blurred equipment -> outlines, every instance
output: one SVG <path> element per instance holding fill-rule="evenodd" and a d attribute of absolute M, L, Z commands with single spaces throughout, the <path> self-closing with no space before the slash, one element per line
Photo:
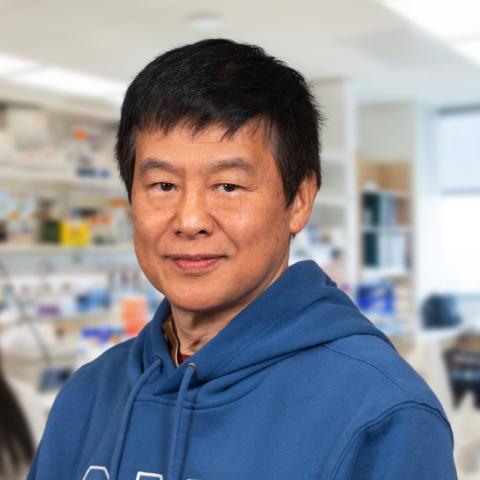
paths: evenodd
<path fill-rule="evenodd" d="M 45 333 L 49 328 L 45 324 L 39 333 L 43 340 L 44 348 L 39 344 L 37 339 L 32 334 L 30 329 L 26 327 L 13 327 L 4 334 L 2 340 L 2 358 L 4 371 L 9 376 L 23 381 L 40 391 L 58 389 L 71 375 L 75 369 L 76 359 L 76 348 L 73 343 L 59 341 L 53 332 Z"/>
<path fill-rule="evenodd" d="M 361 311 L 368 315 L 371 314 L 380 314 L 386 316 L 391 316 L 395 314 L 394 303 L 395 299 L 394 294 L 394 287 L 391 283 L 385 282 L 386 283 L 374 284 L 367 284 L 359 285 L 357 292 L 357 297 L 356 302 Z"/>
<path fill-rule="evenodd" d="M 39 347 L 4 349 L 3 354 L 4 367 L 7 374 L 15 378 L 20 379 L 33 386 L 40 391 L 50 390 L 59 388 L 72 374 L 74 370 L 76 362 L 76 350 L 74 346 L 58 345 L 53 348 L 49 347 L 49 352 L 51 360 L 50 365 L 46 364 L 42 351 Z"/>
<path fill-rule="evenodd" d="M 471 391 L 476 397 L 476 407 L 480 406 L 480 336 L 476 333 L 470 332 L 464 334 L 457 338 L 453 346 L 445 352 L 445 356 L 455 402 L 458 404 L 464 396 L 464 395 Z"/>
<path fill-rule="evenodd" d="M 456 326 L 461 324 L 461 318 L 457 310 L 456 298 L 452 295 L 441 295 L 433 294 L 424 301 L 421 311 L 422 311 L 423 324 L 425 328 L 443 328 Z"/>

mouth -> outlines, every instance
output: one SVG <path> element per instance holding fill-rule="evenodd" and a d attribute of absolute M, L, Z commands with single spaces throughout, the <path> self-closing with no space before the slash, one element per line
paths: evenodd
<path fill-rule="evenodd" d="M 169 257 L 174 263 L 177 267 L 186 272 L 195 273 L 199 273 L 208 269 L 220 261 L 224 257 L 217 255 L 200 254 L 198 255 L 170 255 Z"/>

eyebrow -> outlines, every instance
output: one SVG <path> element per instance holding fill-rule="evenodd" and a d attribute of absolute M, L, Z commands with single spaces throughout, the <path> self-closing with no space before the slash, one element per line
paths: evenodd
<path fill-rule="evenodd" d="M 253 174 L 255 171 L 254 167 L 242 157 L 235 157 L 235 158 L 219 160 L 208 166 L 208 172 L 211 173 L 232 169 L 237 169 L 245 171 L 246 173 Z M 139 175 L 145 175 L 148 171 L 157 169 L 170 171 L 174 173 L 180 173 L 178 168 L 168 161 L 154 158 L 148 158 L 139 166 Z"/>
<path fill-rule="evenodd" d="M 142 162 L 139 168 L 139 173 L 141 176 L 146 174 L 148 171 L 157 169 L 166 170 L 174 172 L 178 172 L 178 169 L 171 163 L 167 161 L 153 158 L 148 158 L 143 162 Z"/>
<path fill-rule="evenodd" d="M 246 173 L 253 174 L 255 171 L 254 167 L 247 161 L 241 157 L 234 157 L 236 158 L 218 160 L 208 167 L 209 173 L 232 169 L 237 169 L 245 171 Z"/>

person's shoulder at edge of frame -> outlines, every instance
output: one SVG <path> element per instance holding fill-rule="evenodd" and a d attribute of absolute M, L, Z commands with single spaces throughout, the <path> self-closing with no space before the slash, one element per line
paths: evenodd
<path fill-rule="evenodd" d="M 419 374 L 389 345 L 378 337 L 367 335 L 353 335 L 335 340 L 326 344 L 325 347 L 348 362 L 353 370 L 362 370 L 368 373 L 369 377 L 373 382 L 375 378 L 384 378 L 392 386 L 392 390 L 397 392 L 396 398 L 410 401 L 428 406 L 436 410 L 448 421 L 441 405 L 434 393 Z M 386 391 L 378 394 L 389 395 Z"/>
<path fill-rule="evenodd" d="M 418 472 L 419 478 L 456 480 L 453 452 L 454 439 L 449 421 L 437 397 L 418 373 L 389 345 L 380 338 L 370 335 L 353 335 L 335 340 L 324 345 L 325 349 L 335 356 L 337 364 L 348 371 L 347 377 L 354 379 L 345 389 L 345 399 L 350 402 L 358 394 L 363 396 L 358 408 L 356 421 L 352 422 L 352 428 L 341 449 L 339 456 L 335 458 L 335 465 L 328 479 L 351 478 L 351 468 L 360 470 L 358 478 L 362 478 L 367 459 L 378 454 L 379 475 L 384 475 L 389 456 L 395 451 L 399 452 L 396 463 L 388 473 L 389 478 L 411 478 L 412 469 Z M 401 458 L 410 458 L 410 462 L 402 465 Z M 441 455 L 441 465 L 438 465 L 438 455 Z"/>

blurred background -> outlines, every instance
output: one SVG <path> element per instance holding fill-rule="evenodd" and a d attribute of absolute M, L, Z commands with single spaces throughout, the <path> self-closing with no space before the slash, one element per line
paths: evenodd
<path fill-rule="evenodd" d="M 316 199 L 310 223 L 291 243 L 291 263 L 312 257 L 353 299 L 366 316 L 390 337 L 401 354 L 419 372 L 439 397 L 454 428 L 456 461 L 460 479 L 480 478 L 480 173 L 480 2 L 473 0 L 305 0 L 276 2 L 269 0 L 235 2 L 178 0 L 0 0 L 0 348 L 2 376 L 22 407 L 37 442 L 58 389 L 75 370 L 111 346 L 138 333 L 152 315 L 162 297 L 140 272 L 133 249 L 131 211 L 112 156 L 122 96 L 129 82 L 152 58 L 173 47 L 210 37 L 225 37 L 257 44 L 302 72 L 310 81 L 327 118 L 323 139 L 323 186 Z"/>

